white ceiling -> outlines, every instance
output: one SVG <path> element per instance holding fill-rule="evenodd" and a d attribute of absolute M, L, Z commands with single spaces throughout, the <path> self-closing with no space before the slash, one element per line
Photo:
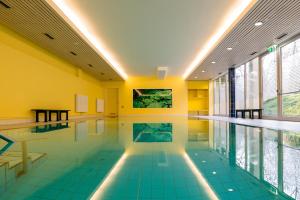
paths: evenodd
<path fill-rule="evenodd" d="M 87 26 L 88 30 L 99 38 L 112 55 L 121 65 L 129 76 L 142 75 L 154 75 L 157 66 L 169 66 L 169 75 L 182 75 L 187 67 L 193 60 L 196 55 L 224 21 L 223 21 L 230 13 L 242 0 L 62 0 L 82 19 Z"/>

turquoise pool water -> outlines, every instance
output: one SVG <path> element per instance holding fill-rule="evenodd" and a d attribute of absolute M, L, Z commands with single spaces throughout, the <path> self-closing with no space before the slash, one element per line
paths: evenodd
<path fill-rule="evenodd" d="M 183 200 L 206 199 L 250 200 L 263 199 L 300 199 L 300 133 L 239 125 L 218 121 L 187 119 L 182 117 L 142 118 L 137 119 L 133 118 L 108 119 L 104 120 L 100 119 L 74 122 L 66 124 L 52 125 L 0 131 L 0 148 L 5 148 L 0 158 L 0 199 L 10 200 L 29 199 L 67 199 L 144 200 L 157 199 Z M 7 141 L 1 138 L 6 138 L 13 141 L 8 148 Z"/>

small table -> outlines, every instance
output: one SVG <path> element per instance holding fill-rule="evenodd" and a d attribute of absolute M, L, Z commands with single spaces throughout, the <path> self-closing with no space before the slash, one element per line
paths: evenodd
<path fill-rule="evenodd" d="M 254 119 L 254 115 L 256 111 L 258 114 L 258 119 L 262 119 L 262 113 L 263 109 L 251 109 L 251 118 Z"/>
<path fill-rule="evenodd" d="M 254 119 L 255 112 L 256 113 L 258 113 L 258 119 L 262 119 L 262 110 L 264 109 L 237 109 L 236 112 L 236 118 L 238 118 L 239 114 L 240 113 L 241 113 L 241 117 L 244 118 L 245 118 L 246 113 L 250 114 L 249 115 L 249 118 Z"/>

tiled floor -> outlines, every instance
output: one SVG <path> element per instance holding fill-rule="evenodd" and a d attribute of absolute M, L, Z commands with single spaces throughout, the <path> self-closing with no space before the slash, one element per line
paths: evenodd
<path fill-rule="evenodd" d="M 155 152 L 157 153 L 152 153 L 128 156 L 125 163 L 113 179 L 112 183 L 103 195 L 103 199 L 108 200 L 131 200 L 135 199 L 146 200 L 194 200 L 209 199 L 206 193 L 199 184 L 196 178 L 183 158 L 182 155 L 172 154 L 167 154 L 163 152 Z"/>

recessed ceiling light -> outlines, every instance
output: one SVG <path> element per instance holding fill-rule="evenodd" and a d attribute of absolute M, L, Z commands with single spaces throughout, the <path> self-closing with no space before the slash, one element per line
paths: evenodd
<path fill-rule="evenodd" d="M 260 22 L 256 22 L 255 25 L 257 27 L 263 25 L 263 22 L 259 21 Z"/>
<path fill-rule="evenodd" d="M 206 161 L 204 160 L 202 160 L 202 163 L 206 163 Z"/>
<path fill-rule="evenodd" d="M 210 62 L 213 64 L 216 64 L 216 62 L 214 61 Z"/>
<path fill-rule="evenodd" d="M 213 175 L 217 174 L 217 172 L 213 171 L 212 173 Z"/>
<path fill-rule="evenodd" d="M 196 76 L 193 78 L 197 79 L 199 77 Z"/>
<path fill-rule="evenodd" d="M 207 71 L 203 70 L 200 72 L 204 73 Z"/>
<path fill-rule="evenodd" d="M 233 49 L 230 47 L 228 47 L 227 50 L 230 51 Z"/>
<path fill-rule="evenodd" d="M 233 192 L 234 190 L 231 188 L 228 189 L 229 192 Z"/>

